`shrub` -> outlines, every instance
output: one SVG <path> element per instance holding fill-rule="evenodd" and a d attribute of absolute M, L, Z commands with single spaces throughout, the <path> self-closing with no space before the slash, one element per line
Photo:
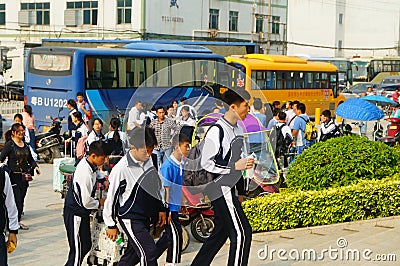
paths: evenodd
<path fill-rule="evenodd" d="M 331 187 L 337 187 L 350 185 L 358 182 L 363 179 L 380 179 L 395 174 L 397 163 L 400 153 L 395 151 L 393 148 L 380 142 L 370 141 L 367 138 L 355 136 L 345 136 L 347 137 L 334 138 L 324 142 L 320 142 L 307 149 L 299 156 L 295 160 L 289 169 L 287 177 L 287 183 L 290 188 L 305 190 L 319 190 Z"/>
<path fill-rule="evenodd" d="M 269 231 L 311 226 L 324 225 L 329 224 L 391 216 L 400 214 L 400 175 L 396 175 L 393 177 L 381 180 L 363 181 L 357 184 L 338 188 L 332 188 L 319 191 L 287 191 L 255 198 L 244 202 L 243 207 L 252 227 L 256 231 Z"/>

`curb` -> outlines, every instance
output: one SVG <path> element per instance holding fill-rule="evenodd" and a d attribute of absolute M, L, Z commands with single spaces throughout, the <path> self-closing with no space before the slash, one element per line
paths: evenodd
<path fill-rule="evenodd" d="M 291 229 L 276 231 L 253 233 L 252 241 L 265 241 L 266 237 L 268 240 L 279 238 L 287 238 L 292 239 L 296 237 L 303 236 L 309 234 L 321 234 L 321 232 L 332 231 L 336 231 L 350 228 L 354 226 L 361 226 L 365 225 L 373 227 L 382 227 L 390 229 L 394 229 L 396 225 L 400 225 L 400 216 L 390 216 L 392 217 L 387 217 L 364 220 L 354 221 L 336 224 L 326 225 Z"/>

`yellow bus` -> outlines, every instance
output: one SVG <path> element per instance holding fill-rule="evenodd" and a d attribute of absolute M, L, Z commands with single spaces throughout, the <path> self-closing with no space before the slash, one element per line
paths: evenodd
<path fill-rule="evenodd" d="M 334 110 L 340 103 L 345 101 L 344 96 L 340 95 L 338 89 L 338 72 L 337 67 L 332 64 L 323 62 L 310 62 L 303 58 L 292 56 L 257 54 L 249 54 L 240 56 L 231 56 L 226 58 L 228 64 L 234 67 L 231 71 L 230 78 L 231 86 L 235 88 L 244 88 L 254 97 L 261 98 L 264 103 L 266 101 L 270 103 L 276 100 L 282 103 L 289 101 L 298 100 L 306 105 L 308 115 L 314 116 L 315 112 L 315 108 Z"/>

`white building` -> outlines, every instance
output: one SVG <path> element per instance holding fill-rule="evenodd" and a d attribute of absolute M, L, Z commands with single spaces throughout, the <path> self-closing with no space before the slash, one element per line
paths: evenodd
<path fill-rule="evenodd" d="M 259 0 L 249 1 L 227 0 L 91 0 L 84 1 L 69 0 L 0 0 L 0 47 L 6 47 L 11 50 L 15 50 L 13 60 L 21 62 L 13 62 L 13 70 L 16 63 L 20 71 L 13 71 L 12 79 L 23 79 L 23 69 L 20 69 L 23 61 L 23 50 L 40 44 L 43 38 L 84 39 L 183 39 L 236 41 L 234 40 L 259 42 L 263 48 L 272 53 L 284 53 L 285 48 L 284 44 L 286 32 L 288 0 Z M 10 78 L 11 69 L 5 74 Z M 16 52 L 21 56 L 15 57 Z"/>
<path fill-rule="evenodd" d="M 369 56 L 399 55 L 399 33 L 400 29 L 399 25 L 400 9 L 399 0 L 376 1 L 372 0 L 289 0 L 288 27 L 288 54 L 306 54 L 316 56 L 334 56 L 338 57 Z"/>

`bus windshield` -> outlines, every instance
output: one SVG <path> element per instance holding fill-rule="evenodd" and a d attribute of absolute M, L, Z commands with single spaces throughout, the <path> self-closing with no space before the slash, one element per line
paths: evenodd
<path fill-rule="evenodd" d="M 58 72 L 58 76 L 63 73 L 66 74 L 71 74 L 71 66 L 72 56 L 68 55 L 46 54 L 31 54 L 29 64 L 29 69 L 28 67 L 29 72 L 39 74 L 48 75 L 53 72 Z"/>
<path fill-rule="evenodd" d="M 353 80 L 356 81 L 366 81 L 367 75 L 367 67 L 369 64 L 369 62 L 365 61 L 353 61 Z"/>

